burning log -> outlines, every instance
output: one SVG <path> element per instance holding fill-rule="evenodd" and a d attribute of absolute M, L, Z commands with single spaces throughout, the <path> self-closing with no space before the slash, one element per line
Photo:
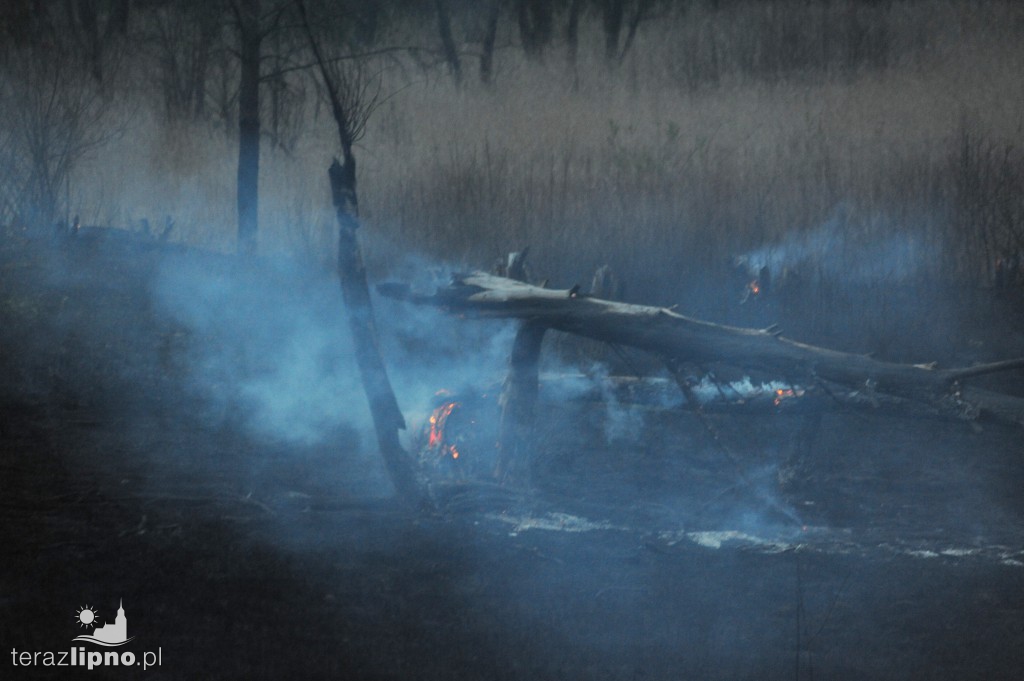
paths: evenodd
<path fill-rule="evenodd" d="M 515 318 L 527 320 L 539 330 L 549 328 L 606 342 L 643 349 L 667 360 L 702 365 L 717 363 L 764 369 L 803 385 L 839 385 L 871 402 L 872 395 L 890 396 L 920 403 L 943 415 L 971 419 L 983 417 L 1024 426 L 1024 399 L 963 386 L 965 379 L 984 374 L 1024 368 L 1024 358 L 959 369 L 938 369 L 934 365 L 893 363 L 810 345 L 783 337 L 776 328 L 754 329 L 726 326 L 693 319 L 664 308 L 607 301 L 570 290 L 551 290 L 479 272 L 455 277 L 450 286 L 426 297 L 404 292 L 400 296 L 415 303 L 434 305 L 443 309 L 493 318 Z M 397 288 L 382 289 L 385 296 L 401 294 Z"/>

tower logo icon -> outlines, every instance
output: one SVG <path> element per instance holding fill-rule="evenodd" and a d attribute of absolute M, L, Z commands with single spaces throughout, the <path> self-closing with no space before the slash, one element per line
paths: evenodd
<path fill-rule="evenodd" d="M 127 621 L 122 600 L 119 604 L 117 615 L 113 623 L 108 623 L 97 625 L 96 621 L 98 613 L 96 609 L 87 605 L 77 611 L 76 619 L 82 627 L 92 627 L 92 635 L 81 635 L 73 639 L 73 641 L 85 641 L 108 647 L 115 647 L 125 644 L 135 637 L 127 637 Z"/>

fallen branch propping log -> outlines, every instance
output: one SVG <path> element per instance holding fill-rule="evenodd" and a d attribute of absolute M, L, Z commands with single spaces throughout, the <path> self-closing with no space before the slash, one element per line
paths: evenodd
<path fill-rule="evenodd" d="M 883 362 L 864 355 L 841 352 L 805 344 L 783 337 L 776 329 L 753 329 L 725 326 L 694 319 L 664 308 L 614 302 L 579 294 L 576 290 L 551 290 L 480 272 L 456 276 L 450 286 L 428 296 L 411 294 L 408 290 L 391 285 L 381 286 L 382 294 L 453 311 L 472 313 L 482 317 L 523 319 L 537 326 L 648 351 L 671 361 L 700 365 L 718 362 L 776 372 L 787 379 L 812 384 L 820 380 L 865 393 L 877 392 L 927 404 L 943 414 L 972 419 L 983 416 L 1024 426 L 1024 399 L 961 385 L 964 380 L 978 375 L 1024 368 L 1024 358 L 957 369 L 940 369 L 932 365 Z"/>

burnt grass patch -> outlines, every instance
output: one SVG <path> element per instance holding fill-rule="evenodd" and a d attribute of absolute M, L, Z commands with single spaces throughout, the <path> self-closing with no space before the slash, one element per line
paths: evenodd
<path fill-rule="evenodd" d="M 149 678 L 556 679 L 909 679 L 1012 679 L 1024 668 L 1024 475 L 1020 430 L 870 412 L 708 414 L 706 422 L 670 408 L 641 410 L 629 415 L 635 430 L 607 432 L 607 404 L 551 400 L 541 409 L 530 493 L 485 496 L 438 514 L 413 514 L 389 502 L 385 476 L 368 443 L 342 428 L 326 442 L 283 442 L 254 435 L 237 405 L 214 405 L 190 389 L 185 376 L 189 334 L 152 304 L 152 274 L 173 248 L 111 236 L 72 243 L 38 243 L 12 235 L 0 247 L 0 501 L 4 516 L 0 640 L 17 651 L 67 650 L 77 633 L 73 613 L 88 602 L 109 613 L 123 597 L 134 651 L 161 649 L 161 666 L 145 671 Z M 21 667 L 4 672 L 4 678 L 56 678 L 67 670 Z M 227 257 L 205 254 L 207 267 L 233 268 Z M 134 671 L 104 669 L 96 678 L 126 677 Z"/>

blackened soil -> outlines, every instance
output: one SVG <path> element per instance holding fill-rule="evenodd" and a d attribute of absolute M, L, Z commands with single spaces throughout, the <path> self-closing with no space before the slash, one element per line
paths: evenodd
<path fill-rule="evenodd" d="M 9 652 L 65 651 L 82 630 L 74 614 L 87 604 L 109 618 L 123 598 L 135 655 L 159 650 L 161 665 L 145 671 L 105 668 L 89 672 L 90 678 L 246 679 L 1019 679 L 1024 666 L 1023 449 L 1019 431 L 868 414 L 828 414 L 820 420 L 713 417 L 730 456 L 711 441 L 707 423 L 696 422 L 659 442 L 574 447 L 549 434 L 549 458 L 535 469 L 540 502 L 434 516 L 406 513 L 379 494 L 380 466 L 338 468 L 346 458 L 330 446 L 286 447 L 254 439 L 229 413 L 212 420 L 198 397 L 185 388 L 174 353 L 181 331 L 149 305 L 148 278 L 162 256 L 156 246 L 120 240 L 35 245 L 10 234 L 0 251 L 0 475 L 3 678 L 65 678 L 72 669 L 15 666 Z M 715 549 L 715 531 L 780 538 L 779 544 L 727 540 Z M 569 532 L 583 516 L 610 528 Z M 649 416 L 645 432 L 673 432 Z M 530 529 L 530 516 L 555 521 Z"/>

